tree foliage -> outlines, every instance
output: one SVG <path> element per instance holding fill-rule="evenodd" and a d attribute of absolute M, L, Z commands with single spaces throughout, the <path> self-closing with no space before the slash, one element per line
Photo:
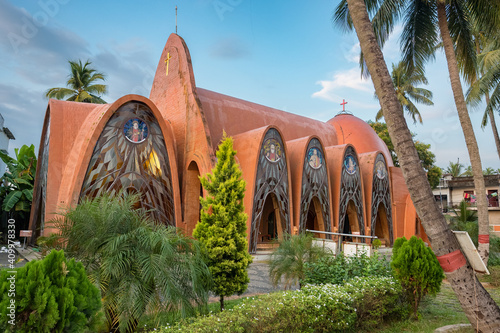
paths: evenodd
<path fill-rule="evenodd" d="M 23 216 L 30 211 L 33 194 L 34 178 L 35 178 L 37 162 L 34 145 L 29 146 L 24 145 L 19 149 L 15 149 L 16 158 L 13 158 L 0 151 L 0 157 L 7 166 L 8 169 L 0 179 L 1 186 L 0 189 L 0 199 L 3 211 L 14 211 L 18 212 Z"/>
<path fill-rule="evenodd" d="M 422 298 L 427 294 L 434 295 L 439 292 L 442 281 L 445 277 L 442 269 L 438 261 L 431 248 L 425 245 L 422 239 L 412 236 L 409 241 L 404 237 L 396 239 L 394 246 L 391 265 L 395 272 L 395 276 L 400 282 L 408 298 L 411 302 L 413 309 L 415 318 L 418 318 L 418 307 Z"/>
<path fill-rule="evenodd" d="M 1 285 L 0 290 L 1 297 L 0 306 L 0 325 L 2 330 L 14 328 L 16 332 L 76 332 L 95 331 L 99 321 L 98 312 L 101 308 L 100 291 L 88 280 L 83 264 L 72 259 L 67 261 L 62 251 L 54 251 L 41 260 L 31 261 L 24 266 L 16 269 L 16 275 L 6 270 L 1 271 L 0 276 Z M 11 299 L 15 300 L 15 325 L 10 325 L 9 319 Z M 11 279 L 14 275 L 15 294 L 12 298 L 11 289 Z"/>
<path fill-rule="evenodd" d="M 420 141 L 415 139 L 416 134 L 412 133 L 413 140 L 422 166 L 427 173 L 428 180 L 432 188 L 434 188 L 439 185 L 439 181 L 441 177 L 442 172 L 440 168 L 434 165 L 436 158 L 434 153 L 430 150 L 431 146 L 430 144 L 426 144 Z M 388 132 L 387 124 L 382 122 L 376 122 L 368 121 L 368 123 L 375 131 L 382 140 L 383 140 L 391 154 L 394 166 L 399 166 L 399 162 L 398 157 L 395 151 L 394 146 Z"/>
<path fill-rule="evenodd" d="M 392 67 L 392 71 L 391 75 L 397 97 L 404 111 L 412 118 L 413 122 L 422 124 L 422 118 L 420 112 L 414 103 L 414 102 L 426 105 L 435 105 L 432 101 L 432 92 L 426 89 L 417 87 L 417 85 L 422 84 L 428 85 L 427 79 L 422 71 L 418 71 L 408 72 L 403 62 L 401 60 L 397 65 L 393 64 Z M 375 120 L 378 121 L 383 118 L 383 113 L 381 108 L 377 114 Z"/>
<path fill-rule="evenodd" d="M 236 152 L 233 148 L 233 138 L 225 136 L 217 151 L 217 162 L 212 172 L 200 178 L 201 184 L 208 194 L 206 198 L 200 197 L 202 207 L 200 220 L 193 231 L 193 236 L 203 244 L 208 254 L 208 264 L 213 280 L 212 292 L 220 296 L 221 310 L 224 306 L 224 296 L 229 296 L 235 294 L 242 294 L 247 288 L 249 281 L 247 269 L 253 259 L 248 252 L 248 246 L 246 228 L 247 216 L 244 212 L 243 200 L 245 189 L 245 182 L 241 179 L 242 173 L 234 158 Z"/>
<path fill-rule="evenodd" d="M 74 61 L 69 61 L 70 67 L 70 74 L 67 83 L 67 88 L 52 88 L 47 90 L 45 94 L 46 98 L 65 99 L 68 101 L 103 104 L 107 103 L 100 96 L 107 93 L 107 86 L 103 84 L 96 84 L 95 82 L 99 80 L 105 80 L 105 75 L 90 67 L 91 63 L 88 59 L 84 65 L 80 59 L 78 62 Z"/>
<path fill-rule="evenodd" d="M 192 313 L 195 305 L 203 305 L 207 303 L 210 275 L 197 242 L 177 233 L 175 228 L 153 223 L 143 210 L 137 210 L 133 208 L 139 199 L 139 195 L 126 195 L 122 193 L 115 197 L 105 195 L 92 199 L 85 199 L 76 207 L 63 214 L 62 218 L 52 221 L 52 225 L 61 232 L 52 236 L 52 243 L 63 247 L 68 255 L 82 262 L 87 270 L 90 279 L 100 287 L 105 312 L 109 330 L 114 331 L 129 332 L 134 331 L 141 316 L 146 313 L 158 313 L 160 309 L 168 308 L 179 311 L 183 314 Z"/>

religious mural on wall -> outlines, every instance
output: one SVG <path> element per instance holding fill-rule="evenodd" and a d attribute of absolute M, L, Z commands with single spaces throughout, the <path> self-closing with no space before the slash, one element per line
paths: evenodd
<path fill-rule="evenodd" d="M 361 178 L 358 161 L 355 150 L 352 146 L 348 146 L 345 152 L 342 166 L 340 195 L 339 220 L 339 232 L 343 231 L 347 212 L 348 204 L 351 200 L 354 204 L 360 233 L 362 236 L 365 232 L 364 228 L 363 211 L 363 201 L 361 185 Z"/>
<path fill-rule="evenodd" d="M 330 232 L 331 230 L 329 203 L 330 202 L 327 170 L 326 165 L 324 162 L 324 153 L 320 141 L 314 137 L 308 144 L 307 151 L 304 162 L 302 178 L 300 210 L 300 222 L 299 226 L 300 232 L 305 231 L 306 227 L 307 216 L 310 206 L 313 205 L 313 198 L 317 198 L 321 207 L 323 225 L 324 231 Z"/>
<path fill-rule="evenodd" d="M 86 173 L 81 192 L 80 197 L 96 197 L 105 192 L 115 196 L 121 189 L 129 193 L 141 193 L 141 198 L 140 206 L 151 212 L 152 217 L 163 224 L 175 226 L 173 193 L 171 172 L 164 138 L 158 122 L 151 111 L 145 104 L 137 102 L 129 102 L 118 109 L 111 117 L 104 128 L 96 144 Z"/>
<path fill-rule="evenodd" d="M 374 168 L 372 191 L 371 218 L 370 229 L 371 227 L 371 235 L 375 237 L 376 224 L 379 205 L 383 205 L 385 209 L 386 214 L 390 240 L 391 245 L 393 242 L 393 235 L 392 212 L 390 189 L 389 179 L 385 160 L 382 154 L 378 154 L 375 161 Z"/>
<path fill-rule="evenodd" d="M 251 227 L 250 242 L 250 252 L 255 254 L 259 233 L 260 223 L 261 223 L 264 205 L 268 196 L 275 195 L 279 209 L 282 232 L 290 233 L 290 218 L 289 195 L 288 169 L 283 142 L 279 133 L 276 129 L 272 128 L 267 131 L 264 138 L 259 157 L 256 175 Z"/>

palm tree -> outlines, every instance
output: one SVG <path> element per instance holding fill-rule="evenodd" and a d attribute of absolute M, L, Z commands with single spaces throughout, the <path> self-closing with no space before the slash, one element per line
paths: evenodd
<path fill-rule="evenodd" d="M 432 101 L 432 92 L 423 88 L 417 88 L 416 85 L 423 84 L 428 84 L 426 77 L 422 71 L 416 71 L 408 72 L 405 65 L 402 61 L 397 64 L 397 67 L 394 63 L 392 66 L 392 79 L 398 99 L 406 113 L 412 117 L 414 123 L 418 122 L 422 124 L 422 118 L 420 112 L 414 104 L 413 101 L 427 105 L 435 105 Z M 382 110 L 380 109 L 377 114 L 375 120 L 379 121 L 383 116 Z"/>
<path fill-rule="evenodd" d="M 82 262 L 86 268 L 90 280 L 100 287 L 103 304 L 109 331 L 118 332 L 134 332 L 142 315 L 146 313 L 158 313 L 159 310 L 167 308 L 180 311 L 183 315 L 192 312 L 195 305 L 204 305 L 207 301 L 211 278 L 198 242 L 176 233 L 175 228 L 157 224 L 147 218 L 145 212 L 133 209 L 140 195 L 126 195 L 121 193 L 114 197 L 106 195 L 92 199 L 85 199 L 76 207 L 63 214 L 62 218 L 51 222 L 60 232 L 49 237 L 54 239 L 41 239 L 46 244 L 63 245 L 66 255 Z"/>
<path fill-rule="evenodd" d="M 68 88 L 52 88 L 47 90 L 45 95 L 47 98 L 64 99 L 68 101 L 102 104 L 107 104 L 100 96 L 107 93 L 107 86 L 103 84 L 96 84 L 95 82 L 99 80 L 105 80 L 105 74 L 98 72 L 94 69 L 90 68 L 91 62 L 87 61 L 83 66 L 81 60 L 77 61 L 69 61 L 71 73 L 67 82 Z"/>
<path fill-rule="evenodd" d="M 486 175 L 494 175 L 496 173 L 494 169 L 490 167 L 487 167 L 484 171 L 483 169 L 483 174 Z"/>
<path fill-rule="evenodd" d="M 471 177 L 473 176 L 472 169 L 472 168 L 470 165 L 466 167 L 465 170 L 460 176 L 464 176 Z"/>
<path fill-rule="evenodd" d="M 422 71 L 427 60 L 434 58 L 437 46 L 441 45 L 444 49 L 448 66 L 448 70 L 456 107 L 464 135 L 471 163 L 476 193 L 486 193 L 480 156 L 477 142 L 467 108 L 460 79 L 460 71 L 466 82 L 470 84 L 477 79 L 476 52 L 473 40 L 473 23 L 486 34 L 493 33 L 500 25 L 499 5 L 498 1 L 492 2 L 485 0 L 470 1 L 462 0 L 453 1 L 443 0 L 386 0 L 382 1 L 366 0 L 370 12 L 374 13 L 373 24 L 378 42 L 383 45 L 398 18 L 404 15 L 404 28 L 401 37 L 401 44 L 403 55 L 403 60 L 409 71 Z M 480 234 L 487 236 L 482 239 L 488 239 L 489 230 L 488 204 L 485 195 L 479 195 L 477 202 Z M 489 248 L 489 242 L 480 244 L 478 250 L 484 262 L 488 262 Z M 345 0 L 343 0 L 336 14 L 340 21 L 350 23 L 346 17 Z"/>
<path fill-rule="evenodd" d="M 455 163 L 454 163 L 450 161 L 449 166 L 445 169 L 445 173 L 451 174 L 453 178 L 454 177 L 458 177 L 462 175 L 463 164 L 459 163 L 459 161 L 458 161 Z"/>
<path fill-rule="evenodd" d="M 270 261 L 269 273 L 274 286 L 278 286 L 283 276 L 285 280 L 285 289 L 298 283 L 301 288 L 301 282 L 305 277 L 305 263 L 313 261 L 325 256 L 328 252 L 324 248 L 313 243 L 314 238 L 312 235 L 303 233 L 299 235 L 285 235 L 278 248 L 272 253 Z"/>
<path fill-rule="evenodd" d="M 390 24 L 382 25 L 379 20 L 372 26 L 367 9 L 373 14 L 377 1 L 367 1 L 368 7 L 363 0 L 346 0 L 341 3 L 336 15 L 340 17 L 341 22 L 347 23 L 355 28 L 365 60 L 381 105 L 391 138 L 394 144 L 407 185 L 413 202 L 427 234 L 431 242 L 432 247 L 444 270 L 448 280 L 453 288 L 464 311 L 474 328 L 482 332 L 492 332 L 500 330 L 500 309 L 479 281 L 474 272 L 461 253 L 461 247 L 451 231 L 434 198 L 424 171 L 420 166 L 418 154 L 413 143 L 411 133 L 408 128 L 390 76 L 385 63 L 374 28 L 386 28 L 386 35 L 392 30 Z M 390 12 L 385 17 L 395 21 L 403 7 L 404 0 L 394 3 L 397 12 L 393 13 L 386 2 L 381 3 L 386 12 Z M 457 259 L 460 264 L 448 265 L 451 260 Z M 424 17 L 424 21 L 413 20 L 417 25 L 429 20 Z M 377 12 L 378 18 L 382 16 L 381 12 Z M 418 52 L 426 51 L 417 48 Z M 419 0 L 413 4 L 421 4 Z"/>
<path fill-rule="evenodd" d="M 482 33 L 475 33 L 476 49 L 478 56 L 478 71 L 482 77 L 473 83 L 467 92 L 467 102 L 474 107 L 478 106 L 484 95 L 486 102 L 486 106 L 480 126 L 484 129 L 488 123 L 488 119 L 491 125 L 498 154 L 500 159 L 500 140 L 493 111 L 500 106 L 500 43 L 499 39 L 500 35 L 498 32 L 494 38 L 488 38 Z M 490 98 L 490 91 L 493 91 L 492 95 Z"/>

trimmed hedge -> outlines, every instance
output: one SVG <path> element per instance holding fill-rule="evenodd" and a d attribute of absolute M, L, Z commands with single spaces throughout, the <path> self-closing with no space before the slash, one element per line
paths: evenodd
<path fill-rule="evenodd" d="M 343 286 L 330 284 L 320 285 L 305 285 L 301 290 L 280 292 L 264 295 L 257 298 L 248 298 L 239 305 L 229 310 L 216 314 L 187 319 L 173 326 L 162 327 L 159 332 L 311 332 L 328 332 L 353 331 L 358 327 L 374 327 L 388 317 L 401 315 L 404 306 L 401 302 L 402 291 L 399 283 L 392 278 L 386 277 L 356 277 Z"/>

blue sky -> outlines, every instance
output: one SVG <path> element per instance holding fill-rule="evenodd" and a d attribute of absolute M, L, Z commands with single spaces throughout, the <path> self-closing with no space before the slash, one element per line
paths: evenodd
<path fill-rule="evenodd" d="M 331 22 L 331 18 L 338 1 L 268 1 L 246 0 L 138 1 L 94 1 L 58 0 L 16 1 L 0 0 L 0 112 L 5 119 L 5 124 L 17 138 L 10 143 L 9 152 L 25 144 L 34 144 L 38 150 L 43 120 L 47 105 L 44 93 L 48 88 L 65 86 L 69 69 L 68 60 L 89 59 L 97 69 L 106 74 L 110 92 L 103 99 L 112 102 L 125 94 L 134 93 L 148 96 L 161 52 L 169 35 L 175 31 L 175 6 L 178 5 L 178 33 L 186 42 L 191 53 L 196 83 L 200 87 L 294 113 L 325 121 L 333 117 L 341 110 L 342 98 L 347 101 L 347 110 L 364 120 L 374 119 L 379 106 L 370 80 L 361 80 L 358 63 L 359 47 L 355 33 L 345 33 Z M 431 150 L 437 155 L 437 165 L 443 167 L 459 158 L 461 163 L 470 164 L 467 151 L 454 105 L 444 55 L 438 52 L 436 60 L 427 66 L 428 88 L 434 93 L 434 107 L 419 106 L 424 121 L 424 125 L 408 125 L 420 141 L 431 144 Z M 483 131 L 479 125 L 483 113 L 479 110 L 471 113 L 484 167 L 500 168 L 490 127 Z M 384 47 L 385 60 L 390 65 L 400 59 L 398 36 L 400 29 L 396 28 L 394 36 Z"/>

